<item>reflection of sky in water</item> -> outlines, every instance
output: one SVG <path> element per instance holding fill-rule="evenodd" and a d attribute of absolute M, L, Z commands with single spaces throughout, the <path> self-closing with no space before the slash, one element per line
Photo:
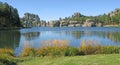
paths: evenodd
<path fill-rule="evenodd" d="M 94 32 L 88 31 L 84 32 L 80 31 L 77 31 L 80 33 L 77 33 L 71 34 L 75 31 L 68 31 L 70 32 L 66 31 L 58 31 L 60 32 L 56 31 L 41 31 L 39 36 L 38 36 L 34 39 L 27 39 L 26 41 L 25 37 L 25 36 L 22 35 L 21 37 L 20 46 L 24 46 L 23 45 L 25 41 L 31 42 L 34 43 L 35 48 L 36 47 L 40 45 L 38 45 L 41 41 L 45 40 L 43 41 L 48 40 L 69 40 L 70 41 L 70 45 L 74 46 L 78 46 L 80 44 L 81 40 L 93 40 L 101 42 L 101 45 L 120 45 L 120 42 L 115 42 L 112 40 L 106 37 L 104 37 L 98 34 L 94 34 Z"/>
<path fill-rule="evenodd" d="M 30 29 L 26 32 L 24 31 L 26 30 L 21 30 L 21 32 L 22 34 L 27 33 L 24 35 L 21 35 L 19 47 L 16 48 L 15 51 L 16 54 L 20 54 L 19 53 L 22 49 L 24 45 L 25 41 L 26 41 L 30 44 L 31 44 L 35 47 L 40 47 L 40 43 L 41 41 L 52 40 L 69 40 L 70 42 L 70 46 L 74 46 L 77 47 L 79 46 L 81 41 L 84 40 L 89 40 L 98 41 L 101 45 L 105 46 L 103 45 L 111 45 L 115 46 L 119 45 L 120 47 L 120 41 L 114 41 L 114 38 L 118 39 L 119 37 L 118 38 L 114 35 L 118 34 L 120 35 L 118 28 L 116 29 L 108 29 L 104 28 L 106 29 L 102 28 L 98 29 L 90 28 L 82 28 L 84 29 L 80 28 L 73 28 L 72 31 L 69 27 L 68 31 L 66 28 L 66 30 L 62 29 L 58 30 L 60 29 L 55 28 L 57 30 L 53 30 L 55 29 L 53 28 L 50 29 L 53 31 L 51 31 L 48 29 L 46 29 L 50 31 L 45 31 L 47 30 L 36 28 L 38 29 L 34 29 L 34 31 L 33 31 Z M 36 33 L 35 35 L 34 32 L 38 32 L 39 32 L 38 36 Z M 32 31 L 33 33 L 26 34 L 29 32 L 31 32 Z M 115 32 L 113 31 L 117 31 L 117 33 Z M 105 31 L 108 30 L 107 32 Z M 27 36 L 29 37 L 24 37 Z M 112 36 L 112 41 L 111 39 Z M 29 39 L 26 39 L 27 38 Z"/>
<path fill-rule="evenodd" d="M 116 43 L 107 38 L 104 38 L 96 36 L 85 36 L 81 37 L 81 40 L 79 41 L 85 40 L 89 40 L 87 41 L 92 40 L 93 42 L 96 41 L 102 45 L 104 46 L 107 45 L 114 45 L 112 46 L 116 45 L 115 46 L 118 44 L 114 44 Z M 119 45 L 120 45 L 120 44 L 119 43 Z"/>

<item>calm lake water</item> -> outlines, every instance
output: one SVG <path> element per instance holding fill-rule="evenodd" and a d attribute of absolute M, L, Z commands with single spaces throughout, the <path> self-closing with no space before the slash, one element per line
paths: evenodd
<path fill-rule="evenodd" d="M 24 47 L 25 43 L 27 43 L 34 46 L 35 48 L 40 47 L 41 43 L 41 41 L 54 40 L 69 40 L 70 44 L 68 45 L 73 46 L 77 47 L 80 46 L 81 41 L 84 40 L 90 40 L 99 42 L 100 44 L 104 46 L 105 45 L 120 46 L 120 28 L 116 27 L 117 28 L 113 27 L 89 27 L 91 28 L 83 27 L 85 28 L 81 27 L 60 27 L 62 28 L 58 27 L 53 28 L 43 27 L 39 27 L 37 28 L 30 28 L 18 30 L 1 31 L 0 32 L 0 48 L 6 47 L 7 48 L 13 48 L 15 50 L 15 54 L 19 54 L 23 48 L 23 45 Z"/>

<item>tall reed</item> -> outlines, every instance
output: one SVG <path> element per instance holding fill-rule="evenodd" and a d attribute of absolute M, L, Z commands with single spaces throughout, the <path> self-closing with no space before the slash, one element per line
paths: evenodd
<path fill-rule="evenodd" d="M 101 47 L 99 41 L 87 40 L 83 40 L 82 39 L 81 44 L 79 48 L 79 52 L 86 55 L 94 54 L 98 54 L 101 53 Z"/>
<path fill-rule="evenodd" d="M 47 41 L 42 41 L 40 44 L 42 45 L 38 48 L 34 48 L 32 44 L 29 44 L 29 42 L 25 42 L 25 44 L 23 50 L 21 54 L 21 56 L 25 57 L 26 56 L 40 56 L 38 57 L 51 56 L 55 57 L 62 56 L 69 56 L 84 55 L 99 54 L 107 54 L 118 53 L 116 54 L 120 53 L 120 47 L 118 46 L 102 46 L 100 45 L 100 41 L 88 40 L 82 40 L 80 44 L 81 44 L 78 48 L 76 47 L 69 46 L 69 41 L 67 40 L 45 40 Z"/>

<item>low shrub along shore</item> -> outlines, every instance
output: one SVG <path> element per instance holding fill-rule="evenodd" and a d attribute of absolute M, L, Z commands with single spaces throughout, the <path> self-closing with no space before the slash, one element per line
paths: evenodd
<path fill-rule="evenodd" d="M 42 61 L 42 59 L 46 59 L 46 58 L 48 59 L 52 57 L 53 58 L 62 58 L 62 57 L 66 59 L 66 60 L 69 59 L 75 59 L 75 58 L 79 60 L 78 57 L 82 58 L 81 59 L 81 61 L 83 60 L 82 56 L 89 57 L 87 58 L 93 59 L 90 55 L 92 55 L 92 56 L 97 58 L 97 56 L 107 55 L 105 56 L 109 55 L 108 54 L 112 56 L 110 58 L 114 56 L 115 54 L 119 56 L 120 54 L 120 46 L 102 46 L 99 44 L 93 41 L 89 40 L 88 41 L 84 40 L 82 41 L 80 46 L 79 47 L 75 47 L 69 46 L 69 41 L 67 40 L 54 40 L 52 41 L 46 41 L 41 43 L 42 46 L 38 48 L 34 48 L 33 46 L 29 46 L 28 43 L 25 44 L 22 53 L 21 51 L 21 55 L 19 57 L 15 57 L 14 54 L 13 50 L 5 48 L 1 48 L 0 51 L 0 65 L 24 65 L 28 64 L 28 60 L 31 65 L 35 65 L 30 63 L 34 63 L 33 60 L 34 58 L 39 59 L 39 60 L 35 62 L 38 63 Z M 99 60 L 97 62 L 99 63 L 97 64 L 106 65 L 112 65 L 108 63 L 107 64 L 103 63 L 103 64 L 100 62 L 98 62 Z M 91 64 L 96 65 L 92 63 L 91 63 L 92 62 L 94 61 L 92 61 L 89 63 L 89 62 L 87 62 L 88 64 L 86 65 Z M 120 61 L 120 60 L 114 60 L 111 62 L 116 62 Z M 82 63 L 80 65 L 87 64 L 84 62 L 80 62 Z M 69 65 L 69 63 L 67 64 L 62 63 L 62 65 Z M 106 60 L 106 62 L 111 61 L 111 59 L 107 60 L 109 61 Z M 104 59 L 110 57 L 106 57 L 104 56 Z M 53 64 L 55 63 L 51 60 L 50 62 L 54 63 Z M 56 64 L 57 62 L 59 62 L 54 60 Z M 75 64 L 71 61 L 71 64 Z M 57 65 L 60 65 L 61 63 L 60 64 L 58 63 Z M 48 65 L 46 64 L 42 63 L 45 65 Z M 47 63 L 50 65 L 53 65 L 51 64 Z M 94 59 L 94 60 L 95 62 L 96 60 Z M 48 61 L 43 61 L 46 62 Z M 78 65 L 80 64 L 76 64 L 77 65 Z"/>
<path fill-rule="evenodd" d="M 51 40 L 40 43 L 43 45 L 39 48 L 35 48 L 31 46 L 28 45 L 28 43 L 25 43 L 23 50 L 20 56 L 22 57 L 31 56 L 36 56 L 40 57 L 43 56 L 41 57 L 48 56 L 58 57 L 61 56 L 73 56 L 84 55 L 88 55 L 103 54 L 120 54 L 120 46 L 101 46 L 98 42 L 90 40 L 87 41 L 85 40 L 82 41 L 80 46 L 79 47 L 75 47 L 69 46 L 69 41 L 67 40 L 56 40 L 50 41 Z"/>
<path fill-rule="evenodd" d="M 33 57 L 34 56 L 30 57 L 32 56 L 22 57 L 15 57 L 8 54 L 0 54 L 0 65 L 119 65 L 120 63 L 120 59 L 119 61 L 120 57 L 120 54 L 116 54 L 112 53 L 114 54 L 101 54 L 91 55 L 73 56 L 69 56 L 55 57 L 51 56 L 53 57 L 48 56 L 42 57 L 35 56 Z"/>

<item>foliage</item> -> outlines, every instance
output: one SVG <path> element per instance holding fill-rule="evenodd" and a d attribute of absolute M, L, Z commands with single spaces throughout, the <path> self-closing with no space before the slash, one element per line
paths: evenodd
<path fill-rule="evenodd" d="M 85 54 L 86 55 L 94 54 L 98 54 L 101 53 L 101 47 L 99 43 L 98 42 L 100 41 L 95 42 L 97 41 L 87 40 L 89 41 L 84 40 L 83 39 L 79 48 L 79 52 L 81 52 Z"/>
<path fill-rule="evenodd" d="M 28 43 L 23 43 L 27 45 L 24 45 L 23 52 L 22 50 L 21 56 L 24 56 L 22 57 L 27 56 L 41 56 L 39 57 L 44 56 L 56 56 L 54 57 L 61 56 L 65 56 L 65 53 L 68 48 L 69 41 L 67 40 L 52 40 L 54 41 L 49 40 L 47 41 L 45 41 L 41 42 L 41 47 L 40 48 L 36 48 L 36 49 L 31 46 L 28 45 Z"/>
<path fill-rule="evenodd" d="M 79 48 L 79 54 L 81 52 L 86 55 L 95 54 L 120 54 L 120 47 L 118 46 L 101 46 L 99 42 L 100 41 L 96 41 L 88 40 L 89 41 L 83 40 L 81 43 L 81 44 Z"/>
<path fill-rule="evenodd" d="M 39 16 L 36 14 L 29 13 L 25 13 L 24 15 L 25 16 L 21 18 L 21 22 L 24 27 L 35 27 L 40 26 L 40 22 L 41 24 Z"/>
<path fill-rule="evenodd" d="M 100 54 L 119 54 L 120 52 L 120 47 L 118 46 L 119 47 L 115 46 L 101 46 L 99 41 L 85 40 L 82 41 L 80 47 L 76 48 L 78 47 L 75 47 L 69 46 L 69 41 L 67 40 L 48 40 L 46 41 L 42 41 L 41 43 L 41 47 L 37 48 L 35 48 L 31 46 L 30 47 L 27 42 L 27 45 L 25 42 L 25 45 L 21 54 L 22 57 L 30 56 L 34 57 L 32 56 L 36 57 L 35 56 L 41 57 L 48 56 L 56 57 L 63 56 L 72 56 L 81 55 L 85 55 Z"/>
<path fill-rule="evenodd" d="M 73 47 L 69 46 L 69 41 L 67 40 L 50 40 L 46 41 L 43 41 L 39 44 L 41 44 L 41 47 L 37 48 L 34 48 L 32 44 L 30 44 L 27 42 L 23 43 L 25 44 L 22 53 L 21 51 L 21 56 L 19 57 L 18 58 L 22 58 L 25 60 L 18 59 L 16 58 L 18 57 L 14 57 L 13 55 L 13 51 L 11 49 L 3 48 L 0 49 L 0 65 L 15 65 L 17 64 L 26 62 L 26 60 L 26 59 L 23 58 L 30 58 L 34 59 L 39 58 L 43 59 L 46 58 L 51 58 L 56 59 L 53 57 L 66 58 L 63 56 L 71 56 L 75 57 L 73 56 L 80 57 L 86 57 L 81 59 L 81 60 L 86 58 L 89 55 L 98 54 L 98 55 L 95 56 L 99 57 L 100 58 L 97 58 L 98 59 L 103 59 L 103 57 L 100 57 L 99 56 L 99 54 L 102 54 L 101 56 L 105 56 L 103 55 L 106 54 L 117 54 L 115 55 L 120 54 L 120 47 L 118 46 L 101 46 L 99 41 L 85 40 L 82 41 L 80 47 L 76 48 L 78 47 Z M 85 56 L 76 56 L 78 55 L 87 55 Z M 30 62 L 29 63 L 34 62 L 31 60 L 27 60 L 27 61 L 32 61 Z M 108 57 L 111 58 L 111 56 Z M 37 63 L 39 62 L 37 61 L 36 61 Z M 71 58 L 73 57 L 68 57 Z M 93 57 L 95 58 L 97 57 Z M 71 60 L 70 62 L 72 62 Z M 66 63 L 64 64 L 66 65 Z M 41 61 L 42 63 L 42 60 Z M 89 65 L 89 62 L 88 63 Z"/>
<path fill-rule="evenodd" d="M 10 49 L 4 48 L 0 48 L 0 54 L 4 54 L 13 55 L 13 51 Z"/>
<path fill-rule="evenodd" d="M 72 16 L 66 17 L 62 19 L 60 17 L 60 20 L 64 20 L 64 21 L 68 20 L 69 22 L 69 20 L 73 21 L 77 21 L 81 23 L 82 25 L 86 20 L 87 19 L 92 19 L 97 25 L 97 23 L 101 23 L 105 25 L 109 25 L 113 24 L 111 25 L 118 24 L 116 25 L 120 24 L 120 9 L 115 9 L 115 11 L 108 14 L 106 14 L 95 16 L 88 16 L 82 15 L 82 14 L 78 12 L 73 14 Z"/>
<path fill-rule="evenodd" d="M 107 54 L 120 54 L 120 47 L 110 46 L 105 46 L 101 48 L 102 52 L 100 53 Z"/>
<path fill-rule="evenodd" d="M 5 48 L 0 48 L 0 65 L 17 65 L 15 61 L 15 58 L 13 56 L 13 50 Z"/>
<path fill-rule="evenodd" d="M 78 55 L 79 52 L 77 48 L 73 47 L 70 47 L 66 50 L 65 55 L 66 56 L 74 56 Z"/>
<path fill-rule="evenodd" d="M 6 3 L 7 2 L 4 3 L 0 2 L 0 26 L 3 27 L 20 27 L 21 26 L 19 17 L 18 12 L 16 8 L 14 8 Z"/>
<path fill-rule="evenodd" d="M 4 55 L 6 54 L 2 55 L 4 54 L 0 54 L 0 65 L 17 65 L 17 63 L 16 63 L 14 58 L 9 56 L 10 55 Z"/>

